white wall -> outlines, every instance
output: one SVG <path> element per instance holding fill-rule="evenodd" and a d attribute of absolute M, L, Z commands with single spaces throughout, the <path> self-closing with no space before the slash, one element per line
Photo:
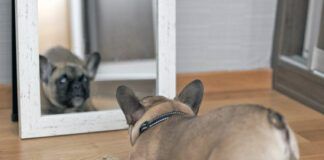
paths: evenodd
<path fill-rule="evenodd" d="M 250 70 L 260 68 L 270 68 L 270 58 L 274 25 L 276 4 L 277 0 L 181 0 L 177 0 L 177 72 L 184 72 L 214 71 L 233 70 Z M 0 84 L 11 82 L 11 0 L 0 0 Z"/>
<path fill-rule="evenodd" d="M 276 6 L 276 0 L 186 0 L 177 0 L 177 68 L 178 72 L 220 71 L 227 70 L 248 70 L 260 68 L 270 68 L 270 58 L 272 47 L 272 41 L 274 26 Z"/>
<path fill-rule="evenodd" d="M 11 38 L 12 32 L 12 26 L 13 28 L 11 21 L 12 21 L 11 16 L 11 6 L 12 0 L 0 0 L 0 84 L 12 83 L 11 82 L 11 64 L 12 36 Z"/>

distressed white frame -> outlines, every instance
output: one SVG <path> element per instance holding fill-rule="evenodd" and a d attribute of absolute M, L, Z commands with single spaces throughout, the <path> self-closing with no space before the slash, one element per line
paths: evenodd
<path fill-rule="evenodd" d="M 37 0 L 16 0 L 15 6 L 16 12 L 17 52 L 17 66 L 18 88 L 19 121 L 20 135 L 21 138 L 29 138 L 73 134 L 122 129 L 126 128 L 126 122 L 120 109 L 102 111 L 79 113 L 55 115 L 50 115 L 42 116 L 41 111 L 39 77 L 38 33 L 37 23 Z M 175 96 L 176 77 L 175 58 L 176 54 L 175 43 L 175 0 L 156 0 L 157 10 L 157 58 L 157 94 L 172 98 Z"/>

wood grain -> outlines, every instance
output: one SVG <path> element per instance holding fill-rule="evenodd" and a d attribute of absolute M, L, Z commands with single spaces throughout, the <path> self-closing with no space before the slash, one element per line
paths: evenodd
<path fill-rule="evenodd" d="M 85 160 L 101 159 L 104 157 L 108 157 L 112 159 L 126 159 L 130 148 L 129 138 L 126 130 L 75 135 L 71 136 L 67 136 L 22 140 L 19 139 L 17 123 L 10 122 L 10 109 L 0 109 L 0 159 L 21 160 L 55 160 L 59 159 L 70 160 L 80 159 Z M 324 160 L 324 155 L 323 151 L 324 145 L 324 130 L 323 126 L 324 122 L 324 116 L 304 105 L 270 89 L 248 90 L 243 91 L 240 89 L 230 89 L 234 91 L 218 92 L 210 92 L 205 95 L 201 109 L 199 114 L 203 114 L 213 109 L 232 104 L 253 103 L 260 104 L 274 109 L 283 114 L 297 135 L 301 152 L 301 160 Z M 10 106 L 11 101 L 6 100 L 2 101 L 4 106 Z M 8 94 L 7 90 L 0 89 L 0 95 L 4 95 Z M 206 78 L 205 86 L 212 86 L 207 83 L 212 81 Z M 180 86 L 186 85 L 179 83 Z"/>
<path fill-rule="evenodd" d="M 0 85 L 0 109 L 11 109 L 12 105 L 12 86 L 10 85 Z"/>
<path fill-rule="evenodd" d="M 201 79 L 205 85 L 205 93 L 225 92 L 242 91 L 253 90 L 272 89 L 272 71 L 269 69 L 261 69 L 259 70 L 243 71 L 221 72 L 215 72 L 197 73 L 177 74 L 177 90 L 183 88 L 186 84 L 195 79 Z"/>

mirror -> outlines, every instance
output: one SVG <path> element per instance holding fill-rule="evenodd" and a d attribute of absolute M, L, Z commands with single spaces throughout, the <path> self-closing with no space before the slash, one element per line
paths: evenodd
<path fill-rule="evenodd" d="M 154 6 L 152 0 L 139 0 L 135 1 L 125 0 L 91 0 L 86 1 L 80 0 L 38 0 L 38 23 L 40 64 L 41 114 L 45 115 L 94 111 L 109 110 L 119 108 L 115 98 L 115 94 L 116 88 L 120 85 L 128 85 L 136 91 L 139 98 L 155 94 L 156 90 L 156 44 Z"/>

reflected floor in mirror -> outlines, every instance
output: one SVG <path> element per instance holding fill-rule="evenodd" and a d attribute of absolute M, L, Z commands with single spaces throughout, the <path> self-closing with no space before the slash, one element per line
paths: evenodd
<path fill-rule="evenodd" d="M 104 110 L 115 109 L 119 108 L 115 96 L 117 87 L 121 85 L 125 85 L 130 87 L 134 89 L 138 98 L 141 98 L 155 94 L 155 80 L 144 80 L 140 81 L 111 81 L 107 82 L 107 81 L 98 82 L 94 82 L 91 86 L 91 90 L 92 94 L 91 95 L 93 104 L 96 108 L 98 110 Z"/>

